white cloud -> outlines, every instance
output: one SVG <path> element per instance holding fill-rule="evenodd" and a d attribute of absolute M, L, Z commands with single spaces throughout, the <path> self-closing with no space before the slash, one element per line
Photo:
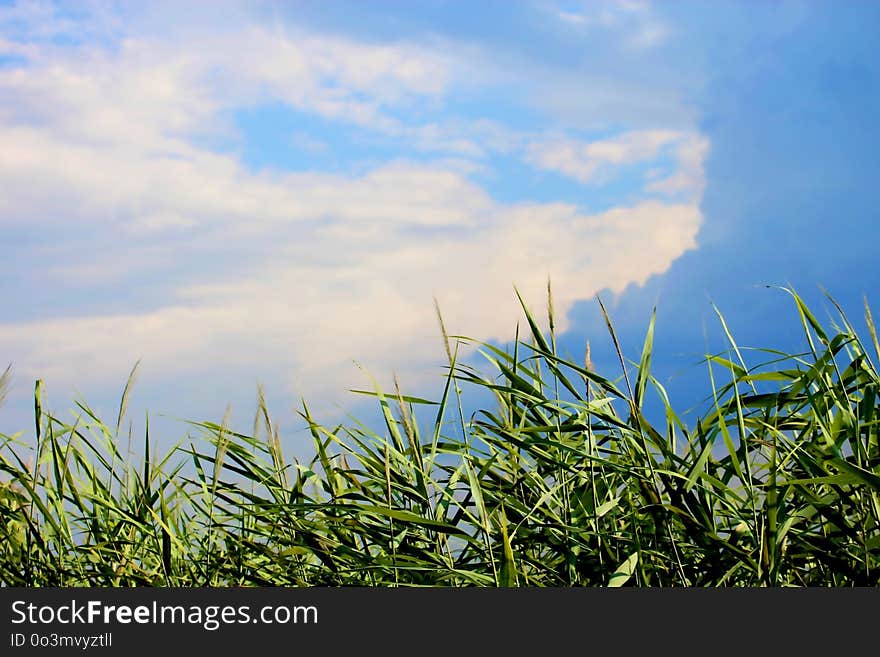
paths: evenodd
<path fill-rule="evenodd" d="M 59 11 L 55 3 L 44 0 L 14 0 L 11 4 L 0 5 L 0 30 L 14 30 L 18 38 L 33 41 L 47 41 L 57 37 L 74 37 L 80 39 L 106 35 L 120 28 L 120 17 L 114 14 L 108 4 L 99 0 L 82 0 L 68 9 L 68 16 Z M 89 20 L 82 20 L 87 16 Z"/>
<path fill-rule="evenodd" d="M 125 37 L 113 50 L 84 46 L 68 50 L 50 46 L 31 49 L 29 67 L 0 70 L 0 94 L 8 120 L 49 128 L 54 134 L 80 142 L 127 144 L 154 150 L 169 146 L 169 139 L 221 128 L 215 114 L 222 107 L 251 105 L 277 99 L 296 109 L 406 137 L 411 130 L 384 111 L 388 105 L 412 103 L 415 98 L 442 96 L 450 81 L 450 62 L 445 55 L 410 44 L 375 45 L 358 43 L 332 36 L 307 35 L 254 25 L 212 33 L 197 33 L 185 41 L 137 35 Z"/>
<path fill-rule="evenodd" d="M 287 369 L 289 392 L 327 393 L 363 383 L 350 361 L 357 359 L 381 376 L 397 368 L 412 382 L 423 380 L 443 358 L 432 308 L 432 296 L 439 298 L 450 331 L 482 338 L 509 339 L 520 314 L 511 288 L 515 283 L 535 306 L 541 305 L 547 277 L 552 277 L 560 330 L 566 330 L 572 304 L 606 287 L 618 292 L 666 269 L 673 260 L 694 246 L 701 215 L 694 206 L 650 203 L 587 217 L 569 205 L 489 206 L 452 218 L 450 230 L 411 235 L 400 224 L 381 231 L 372 221 L 359 222 L 356 210 L 360 179 L 336 187 L 349 213 L 337 230 L 314 229 L 296 241 L 277 245 L 270 260 L 256 270 L 239 272 L 237 279 L 227 283 L 170 286 L 168 303 L 154 310 L 110 315 L 51 319 L 0 326 L 0 342 L 21 358 L 19 370 L 56 381 L 73 382 L 86 370 L 91 379 L 115 382 L 137 357 L 167 377 L 182 372 L 273 366 Z M 479 207 L 485 200 L 478 189 L 462 185 L 462 207 Z M 418 171 L 421 182 L 443 185 L 448 173 Z M 404 189 L 410 180 L 406 170 L 387 174 Z M 314 206 L 314 214 L 338 211 L 339 205 Z M 447 202 L 427 199 L 439 216 Z M 221 255 L 229 257 L 249 247 L 245 242 Z M 390 187 L 383 198 L 390 200 Z"/>
<path fill-rule="evenodd" d="M 619 43 L 628 48 L 639 50 L 655 48 L 664 44 L 672 33 L 669 26 L 655 15 L 650 3 L 633 0 L 598 1 L 590 0 L 561 8 L 554 3 L 546 7 L 560 22 L 573 29 L 594 32 L 600 31 L 605 32 L 613 31 Z"/>
<path fill-rule="evenodd" d="M 649 49 L 654 48 L 663 44 L 667 41 L 670 35 L 670 30 L 665 24 L 658 22 L 651 22 L 640 26 L 638 30 L 627 39 L 627 45 L 633 48 L 640 49 Z"/>
<path fill-rule="evenodd" d="M 709 151 L 709 140 L 695 131 L 656 130 L 629 131 L 612 138 L 588 142 L 567 138 L 556 138 L 530 143 L 525 156 L 530 163 L 539 168 L 556 172 L 586 184 L 598 185 L 608 182 L 612 177 L 625 171 L 626 166 L 638 163 L 657 163 L 664 155 L 674 163 L 674 169 L 663 176 L 663 169 L 655 167 L 648 172 L 645 191 L 674 198 L 678 201 L 699 204 L 705 185 L 705 161 Z"/>
<path fill-rule="evenodd" d="M 338 391 L 361 382 L 350 360 L 357 358 L 379 375 L 396 368 L 415 381 L 443 361 L 431 298 L 440 300 L 450 331 L 484 339 L 509 338 L 520 313 L 511 290 L 514 284 L 537 306 L 550 275 L 562 331 L 574 302 L 607 287 L 617 292 L 661 272 L 694 244 L 701 218 L 696 200 L 647 201 L 589 216 L 566 203 L 501 203 L 466 176 L 486 151 L 520 156 L 523 136 L 498 121 L 405 121 L 406 110 L 421 102 L 441 104 L 464 75 L 450 56 L 411 43 L 375 45 L 262 25 L 244 25 L 239 29 L 194 29 L 188 38 L 164 39 L 126 32 L 112 47 L 39 45 L 27 48 L 28 66 L 0 69 L 0 226 L 38 230 L 45 240 L 39 266 L 65 294 L 86 296 L 96 285 L 115 294 L 115 311 L 57 314 L 0 324 L 0 346 L 16 360 L 17 371 L 67 385 L 83 377 L 117 383 L 137 357 L 161 377 L 205 371 L 207 384 L 230 368 L 284 371 L 288 390 L 312 394 Z M 453 158 L 425 165 L 402 159 L 378 163 L 355 174 L 248 170 L 235 153 L 212 152 L 201 140 L 231 131 L 221 117 L 229 111 L 280 100 L 296 109 L 408 141 L 414 150 L 436 150 Z M 589 183 L 618 167 L 654 159 L 668 145 L 676 149 L 680 169 L 667 179 L 652 181 L 656 192 L 674 191 L 678 174 L 691 189 L 701 184 L 705 141 L 679 129 L 633 131 L 589 144 L 564 139 L 530 144 L 531 162 Z M 127 280 L 135 277 L 155 288 L 150 307 L 125 302 Z M 66 29 L 60 19 L 50 32 Z"/>
<path fill-rule="evenodd" d="M 586 15 L 574 12 L 560 11 L 556 11 L 556 16 L 562 21 L 576 26 L 580 26 L 588 23 Z"/>
<path fill-rule="evenodd" d="M 611 171 L 620 167 L 657 158 L 662 148 L 671 143 L 684 138 L 680 132 L 667 130 L 644 130 L 627 132 L 612 138 L 588 142 L 563 138 L 531 143 L 528 149 L 528 160 L 537 167 L 558 172 L 584 183 L 590 183 L 599 181 Z"/>
<path fill-rule="evenodd" d="M 690 202 L 698 203 L 705 187 L 705 180 L 704 163 L 709 151 L 709 140 L 702 135 L 691 133 L 679 141 L 676 148 L 675 155 L 677 166 L 675 172 L 662 179 L 654 181 L 647 185 L 646 190 L 656 192 L 669 196 L 684 197 Z"/>

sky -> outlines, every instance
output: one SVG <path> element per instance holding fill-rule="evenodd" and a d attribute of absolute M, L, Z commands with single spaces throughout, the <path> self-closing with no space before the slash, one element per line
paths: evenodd
<path fill-rule="evenodd" d="M 773 286 L 791 284 L 820 309 L 825 288 L 858 320 L 863 298 L 880 299 L 876 194 L 880 113 L 880 2 L 727 2 L 378 0 L 373 2 L 0 2 L 0 244 L 6 265 L 0 281 L 0 365 L 12 363 L 12 385 L 0 415 L 3 433 L 31 432 L 34 380 L 43 379 L 49 408 L 64 418 L 80 397 L 112 423 L 131 366 L 141 361 L 130 407 L 133 414 L 219 421 L 230 404 L 234 425 L 250 426 L 259 383 L 294 450 L 304 431 L 295 411 L 303 397 L 322 419 L 360 411 L 364 399 L 347 391 L 389 384 L 395 373 L 406 392 L 438 397 L 446 362 L 433 304 L 436 298 L 449 332 L 503 345 L 512 341 L 521 314 L 514 286 L 540 315 L 551 279 L 561 349 L 579 360 L 589 339 L 598 371 L 616 376 L 616 367 L 594 296 L 605 299 L 627 355 L 637 360 L 652 307 L 657 307 L 655 373 L 683 412 L 708 394 L 704 354 L 723 347 L 723 334 L 710 304 L 718 305 L 740 345 L 798 350 L 803 341 L 791 300 Z M 187 429 L 172 423 L 162 430 L 175 440 Z"/>

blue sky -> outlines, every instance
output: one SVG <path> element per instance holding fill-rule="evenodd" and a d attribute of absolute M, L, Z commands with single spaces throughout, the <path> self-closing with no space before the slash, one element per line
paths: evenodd
<path fill-rule="evenodd" d="M 432 304 L 437 297 L 451 332 L 503 343 L 511 339 L 519 315 L 513 285 L 538 309 L 548 275 L 552 279 L 563 348 L 578 355 L 589 338 L 600 371 L 616 372 L 593 297 L 607 299 L 627 353 L 636 358 L 652 306 L 658 305 L 656 372 L 682 411 L 700 402 L 708 384 L 698 359 L 723 343 L 709 300 L 719 305 L 742 345 L 800 349 L 796 316 L 784 294 L 763 286 L 791 283 L 817 304 L 823 285 L 857 318 L 863 296 L 877 297 L 876 151 L 880 99 L 879 4 L 864 2 L 434 2 L 0 3 L 0 237 L 7 265 L 1 281 L 0 358 L 14 365 L 13 387 L 2 413 L 5 433 L 28 429 L 34 378 L 45 379 L 51 407 L 62 414 L 79 394 L 111 419 L 129 369 L 142 358 L 133 410 L 218 421 L 229 402 L 236 422 L 248 426 L 259 381 L 283 427 L 298 433 L 293 409 L 301 395 L 328 418 L 358 404 L 345 390 L 370 385 L 360 365 L 385 384 L 396 371 L 405 389 L 427 395 L 437 391 L 444 358 Z"/>

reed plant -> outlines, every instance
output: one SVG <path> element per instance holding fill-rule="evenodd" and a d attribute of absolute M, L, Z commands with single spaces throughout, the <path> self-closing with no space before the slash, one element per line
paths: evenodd
<path fill-rule="evenodd" d="M 652 373 L 654 319 L 652 315 L 639 359 L 627 360 L 601 301 L 620 371 L 607 377 L 595 371 L 588 352 L 576 361 L 559 353 L 549 285 L 547 318 L 541 323 L 523 303 L 524 331 L 506 348 L 443 333 L 449 365 L 442 390 L 433 401 L 378 387 L 370 390 L 381 422 L 323 425 L 304 402 L 298 411 L 314 445 L 311 459 L 302 460 L 284 455 L 280 433 L 261 392 L 252 432 L 231 431 L 227 422 L 189 422 L 185 439 L 161 455 L 155 455 L 148 422 L 142 437 L 126 435 L 124 418 L 135 370 L 126 386 L 115 423 L 108 424 L 81 400 L 74 421 L 64 421 L 43 407 L 42 381 L 36 382 L 34 436 L 0 434 L 0 582 L 20 586 L 873 586 L 880 583 L 879 339 L 866 302 L 867 341 L 862 339 L 838 306 L 832 326 L 823 326 L 796 292 L 787 288 L 808 348 L 799 353 L 740 348 L 718 314 L 728 348 L 705 356 L 708 403 L 695 421 L 685 423 Z M 472 412 L 467 405 L 474 392 L 491 393 L 495 403 Z M 143 445 L 143 460 L 133 463 L 121 445 L 134 439 Z M 482 364 L 461 357 L 463 346 L 482 355 Z M 660 413 L 646 409 L 649 394 L 662 401 Z M 0 397 L 9 371 L 0 380 Z"/>

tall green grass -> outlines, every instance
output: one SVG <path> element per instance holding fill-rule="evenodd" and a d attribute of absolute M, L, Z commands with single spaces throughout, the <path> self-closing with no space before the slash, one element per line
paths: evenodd
<path fill-rule="evenodd" d="M 610 340 L 623 369 L 612 377 L 595 372 L 588 351 L 578 363 L 559 355 L 550 295 L 548 333 L 523 303 L 525 332 L 507 349 L 476 342 L 490 372 L 459 360 L 459 346 L 471 340 L 445 334 L 449 372 L 438 400 L 410 398 L 399 389 L 371 391 L 385 427 L 357 422 L 324 427 L 304 403 L 300 414 L 314 441 L 314 456 L 306 462 L 287 457 L 261 393 L 252 433 L 232 432 L 225 422 L 191 422 L 193 434 L 162 456 L 154 455 L 148 425 L 142 437 L 143 463 L 129 461 L 124 418 L 130 384 L 126 388 L 115 425 L 107 425 L 82 401 L 75 422 L 64 422 L 43 407 L 41 381 L 35 385 L 35 436 L 0 436 L 0 581 L 11 586 L 237 586 L 241 585 L 494 586 L 844 586 L 880 584 L 880 472 L 877 333 L 866 304 L 867 346 L 841 311 L 833 327 L 823 327 L 795 292 L 788 289 L 808 346 L 804 353 L 741 349 L 718 314 L 729 347 L 706 357 L 709 407 L 690 427 L 680 419 L 660 382 L 652 376 L 654 317 L 649 323 L 641 355 L 632 363 L 624 356 L 607 313 Z M 491 391 L 496 403 L 471 415 L 464 406 L 471 391 Z M 662 412 L 649 418 L 645 402 L 650 394 L 662 400 Z"/>

